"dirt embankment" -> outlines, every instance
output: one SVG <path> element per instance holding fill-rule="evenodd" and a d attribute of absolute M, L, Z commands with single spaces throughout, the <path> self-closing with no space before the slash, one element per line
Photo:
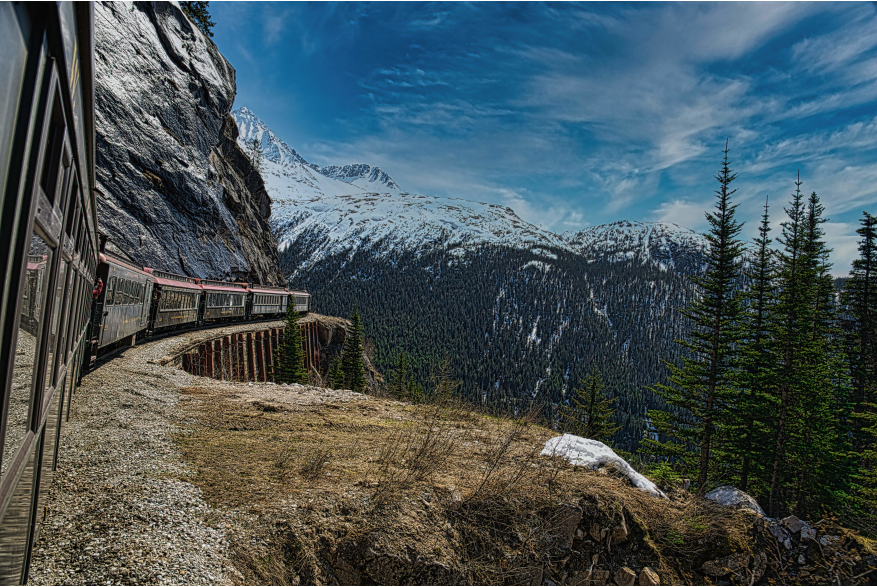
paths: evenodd
<path fill-rule="evenodd" d="M 180 406 L 196 425 L 176 438 L 184 456 L 198 472 L 187 479 L 198 486 L 231 540 L 230 557 L 241 574 L 237 580 L 249 584 L 531 584 L 543 585 L 764 584 L 866 584 L 877 561 L 872 544 L 827 522 L 815 526 L 813 538 L 777 528 L 753 516 L 724 508 L 677 489 L 665 501 L 636 490 L 611 472 L 577 469 L 537 454 L 554 432 L 523 420 L 497 419 L 458 404 L 417 406 L 339 391 L 336 400 L 313 398 L 313 388 L 256 385 L 238 388 L 199 386 L 184 389 Z"/>

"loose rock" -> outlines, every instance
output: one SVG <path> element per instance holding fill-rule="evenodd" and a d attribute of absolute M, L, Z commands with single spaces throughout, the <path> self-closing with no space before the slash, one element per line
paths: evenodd
<path fill-rule="evenodd" d="M 620 586 L 633 586 L 637 576 L 636 573 L 627 567 L 621 567 L 616 573 L 614 577 L 615 582 Z"/>
<path fill-rule="evenodd" d="M 649 567 L 646 567 L 641 570 L 639 577 L 639 584 L 642 586 L 656 586 L 660 585 L 660 577 L 654 570 Z"/>

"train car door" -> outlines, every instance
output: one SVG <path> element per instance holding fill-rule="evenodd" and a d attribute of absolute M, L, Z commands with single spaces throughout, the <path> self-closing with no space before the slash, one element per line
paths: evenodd
<path fill-rule="evenodd" d="M 149 310 L 152 293 L 153 285 L 152 281 L 147 281 L 144 285 L 144 293 L 141 294 L 142 303 L 140 320 L 139 325 L 141 328 L 145 328 L 148 322 L 149 314 Z"/>

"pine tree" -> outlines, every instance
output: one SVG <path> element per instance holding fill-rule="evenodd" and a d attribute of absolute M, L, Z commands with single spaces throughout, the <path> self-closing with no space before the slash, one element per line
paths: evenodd
<path fill-rule="evenodd" d="M 615 411 L 612 406 L 616 399 L 606 397 L 603 393 L 604 385 L 598 370 L 595 366 L 587 379 L 580 380 L 581 387 L 574 390 L 568 404 L 560 407 L 560 418 L 563 431 L 580 437 L 604 441 L 609 440 L 621 427 L 614 423 Z"/>
<path fill-rule="evenodd" d="M 776 400 L 778 406 L 772 426 L 774 434 L 768 503 L 769 516 L 778 517 L 782 508 L 781 493 L 787 468 L 787 457 L 793 447 L 791 443 L 796 426 L 796 414 L 801 402 L 801 394 L 808 384 L 809 373 L 805 370 L 807 349 L 811 347 L 810 329 L 811 305 L 813 290 L 813 276 L 807 250 L 807 214 L 800 189 L 802 183 L 798 177 L 790 206 L 784 209 L 789 219 L 782 223 L 782 234 L 778 241 L 784 247 L 778 254 L 777 299 L 772 337 L 778 357 Z"/>
<path fill-rule="evenodd" d="M 809 301 L 809 341 L 801 354 L 802 362 L 800 370 L 806 375 L 807 383 L 801 390 L 792 436 L 794 441 L 789 460 L 796 465 L 795 489 L 791 495 L 795 513 L 800 517 L 809 517 L 815 510 L 815 506 L 831 501 L 834 495 L 845 494 L 851 469 L 849 457 L 848 415 L 850 411 L 848 378 L 838 322 L 836 297 L 829 259 L 830 250 L 825 243 L 822 225 L 827 221 L 819 198 L 815 192 L 808 198 L 804 247 L 807 265 L 807 278 L 810 284 Z"/>
<path fill-rule="evenodd" d="M 843 301 L 848 313 L 843 322 L 852 383 L 852 402 L 854 406 L 853 453 L 857 458 L 857 468 L 852 477 L 853 502 L 855 507 L 851 521 L 861 528 L 869 528 L 873 532 L 877 524 L 877 382 L 877 303 L 877 217 L 864 212 L 860 228 L 856 231 L 861 237 L 859 244 L 859 258 L 853 261 L 852 271 L 843 293 Z"/>
<path fill-rule="evenodd" d="M 861 226 L 857 231 L 861 238 L 859 245 L 859 258 L 854 260 L 850 276 L 845 286 L 842 297 L 847 313 L 843 324 L 852 381 L 852 396 L 854 413 L 863 413 L 864 404 L 873 404 L 877 399 L 873 395 L 873 386 L 868 385 L 877 380 L 877 217 L 863 211 Z M 863 446 L 860 431 L 863 423 L 859 422 L 854 425 L 854 450 L 860 450 Z"/>
<path fill-rule="evenodd" d="M 681 367 L 667 363 L 671 373 L 667 384 L 657 384 L 653 390 L 678 411 L 651 413 L 654 427 L 668 439 L 664 442 L 645 440 L 648 450 L 655 454 L 681 459 L 685 468 L 692 468 L 697 474 L 697 487 L 700 494 L 705 491 L 711 468 L 713 453 L 727 418 L 726 411 L 727 403 L 734 393 L 730 375 L 734 359 L 734 345 L 738 337 L 737 325 L 740 315 L 739 298 L 734 294 L 740 271 L 738 260 L 744 249 L 737 237 L 742 225 L 734 219 L 736 205 L 731 204 L 730 198 L 737 190 L 729 190 L 729 185 L 737 176 L 729 167 L 727 142 L 721 169 L 715 178 L 719 183 L 715 212 L 706 214 L 711 230 L 705 235 L 709 245 L 706 255 L 707 268 L 703 277 L 690 278 L 701 294 L 681 313 L 695 325 L 688 338 L 677 342 L 688 352 Z"/>
<path fill-rule="evenodd" d="M 408 394 L 408 389 L 409 379 L 407 358 L 404 353 L 400 351 L 399 353 L 397 365 L 392 377 L 391 393 L 400 399 L 406 398 Z"/>
<path fill-rule="evenodd" d="M 283 335 L 276 352 L 276 366 L 274 376 L 275 381 L 279 383 L 295 383 L 307 385 L 308 381 L 308 374 L 304 367 L 304 357 L 300 332 L 298 326 L 299 313 L 294 310 L 294 306 L 290 303 L 285 319 L 285 327 Z"/>
<path fill-rule="evenodd" d="M 356 306 L 350 319 L 351 323 L 351 328 L 345 339 L 344 348 L 342 356 L 342 372 L 344 376 L 344 382 L 348 389 L 361 393 L 365 391 L 366 383 L 362 358 L 363 351 L 362 342 L 363 338 L 361 322 L 358 307 Z"/>
<path fill-rule="evenodd" d="M 199 28 L 206 36 L 213 37 L 212 28 L 216 25 L 211 19 L 208 9 L 209 1 L 199 1 L 180 1 L 180 8 Z"/>
<path fill-rule="evenodd" d="M 344 383 L 344 375 L 342 369 L 340 356 L 335 356 L 330 364 L 327 375 L 327 379 L 328 387 L 332 389 L 338 389 L 342 387 Z"/>
<path fill-rule="evenodd" d="M 769 442 L 770 429 L 766 417 L 775 411 L 773 388 L 775 384 L 777 358 L 773 351 L 770 328 L 775 289 L 773 282 L 776 270 L 772 252 L 770 248 L 768 203 L 766 199 L 758 237 L 755 242 L 755 254 L 746 276 L 750 286 L 744 297 L 737 368 L 734 374 L 738 395 L 728 408 L 732 418 L 728 433 L 727 457 L 732 469 L 739 465 L 737 487 L 744 492 L 749 492 L 750 481 L 759 477 L 757 468 L 764 460 L 764 448 Z"/>

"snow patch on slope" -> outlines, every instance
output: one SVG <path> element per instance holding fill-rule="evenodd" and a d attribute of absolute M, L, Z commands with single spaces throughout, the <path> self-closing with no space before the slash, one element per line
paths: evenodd
<path fill-rule="evenodd" d="M 635 487 L 656 497 L 661 497 L 666 499 L 666 495 L 652 482 L 637 472 L 622 458 L 602 442 L 569 434 L 565 434 L 548 440 L 540 455 L 545 456 L 560 456 L 572 464 L 596 469 L 602 465 L 610 465 L 615 467 L 629 478 Z"/>

